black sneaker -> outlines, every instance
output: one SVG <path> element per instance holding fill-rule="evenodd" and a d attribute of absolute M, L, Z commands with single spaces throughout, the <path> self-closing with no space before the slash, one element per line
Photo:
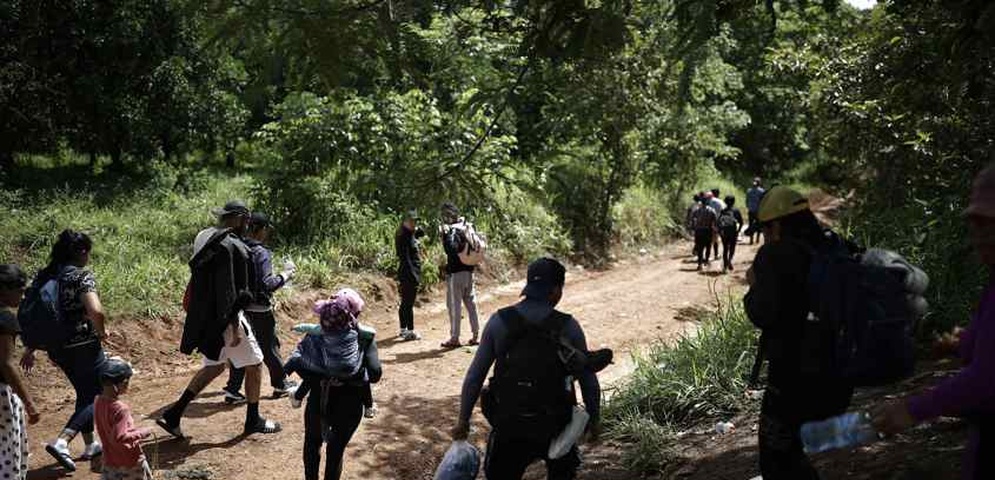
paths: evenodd
<path fill-rule="evenodd" d="M 290 380 L 289 379 L 284 381 L 283 387 L 281 388 L 274 387 L 273 398 L 281 398 L 286 395 L 295 392 L 299 385 L 296 381 Z"/>
<path fill-rule="evenodd" d="M 247 401 L 246 397 L 238 391 L 233 391 L 224 386 L 223 390 L 224 394 L 224 402 L 230 405 L 239 404 Z"/>
<path fill-rule="evenodd" d="M 259 417 L 255 423 L 245 425 L 244 432 L 247 435 L 258 433 L 265 434 L 274 434 L 282 431 L 281 425 L 277 422 L 272 421 Z"/>

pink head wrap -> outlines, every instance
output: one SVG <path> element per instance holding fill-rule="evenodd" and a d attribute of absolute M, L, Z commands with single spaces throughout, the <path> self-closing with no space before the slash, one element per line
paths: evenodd
<path fill-rule="evenodd" d="M 332 297 L 332 300 L 341 300 L 344 304 L 349 312 L 355 317 L 359 317 L 365 307 L 365 302 L 361 296 L 356 290 L 349 288 L 344 288 L 335 293 Z"/>

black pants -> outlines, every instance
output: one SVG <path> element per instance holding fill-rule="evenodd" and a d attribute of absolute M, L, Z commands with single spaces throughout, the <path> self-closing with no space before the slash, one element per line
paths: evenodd
<path fill-rule="evenodd" d="M 732 268 L 733 262 L 738 240 L 738 232 L 723 232 L 721 236 L 723 252 L 723 266 L 726 268 Z"/>
<path fill-rule="evenodd" d="M 280 352 L 280 342 L 276 332 L 276 321 L 273 312 L 250 312 L 245 313 L 264 357 L 264 362 L 269 372 L 272 387 L 276 389 L 285 389 L 286 375 L 283 366 L 283 362 Z M 243 385 L 245 374 L 244 369 L 238 369 L 230 368 L 229 378 L 226 389 L 233 392 L 239 391 Z"/>
<path fill-rule="evenodd" d="M 550 441 L 538 441 L 511 435 L 504 435 L 494 429 L 489 437 L 484 467 L 486 478 L 497 480 L 520 480 L 530 464 L 537 460 L 545 461 L 548 480 L 573 480 L 581 463 L 578 450 L 576 446 L 568 453 L 559 459 L 551 460 L 547 458 Z"/>
<path fill-rule="evenodd" d="M 363 393 L 361 387 L 348 386 L 331 388 L 324 413 L 322 409 L 322 387 L 316 386 L 311 391 L 305 411 L 305 433 L 303 453 L 305 480 L 319 480 L 319 474 L 322 442 L 327 442 L 326 451 L 326 462 L 324 480 L 337 480 L 341 477 L 343 458 L 346 447 L 360 424 L 363 414 Z M 326 424 L 329 431 L 324 432 Z"/>
<path fill-rule="evenodd" d="M 768 388 L 763 399 L 759 430 L 759 454 L 761 474 L 764 480 L 819 480 L 819 475 L 804 452 L 800 434 L 801 425 L 808 420 L 795 409 L 788 401 L 776 394 L 774 389 Z"/>
<path fill-rule="evenodd" d="M 700 266 L 711 258 L 711 252 L 713 241 L 713 230 L 707 228 L 695 229 L 695 254 L 697 257 L 699 267 Z"/>
<path fill-rule="evenodd" d="M 418 283 L 413 282 L 406 280 L 401 280 L 400 285 L 401 304 L 399 310 L 400 329 L 405 330 L 414 330 L 414 307 L 416 300 L 418 287 Z"/>
<path fill-rule="evenodd" d="M 758 213 L 756 212 L 748 212 L 748 220 L 747 235 L 750 238 L 751 244 L 754 242 L 754 237 L 759 238 L 761 235 L 761 229 L 759 224 Z"/>
<path fill-rule="evenodd" d="M 48 354 L 50 359 L 64 372 L 76 392 L 75 410 L 64 428 L 81 433 L 92 433 L 94 429 L 94 404 L 95 398 L 102 390 L 99 378 L 99 372 L 106 360 L 106 356 L 99 341 L 95 341 L 88 344 L 52 351 Z"/>

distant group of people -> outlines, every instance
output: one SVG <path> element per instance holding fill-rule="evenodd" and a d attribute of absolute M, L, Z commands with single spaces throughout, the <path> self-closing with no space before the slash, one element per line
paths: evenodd
<path fill-rule="evenodd" d="M 750 224 L 745 224 L 743 214 L 736 206 L 736 197 L 728 194 L 723 200 L 719 189 L 700 192 L 693 196 L 693 203 L 689 206 L 686 216 L 686 229 L 694 240 L 693 254 L 697 260 L 697 268 L 700 272 L 705 266 L 710 264 L 713 256 L 718 260 L 720 241 L 722 246 L 721 260 L 724 274 L 735 269 L 734 260 L 740 234 L 745 226 L 751 245 L 760 234 L 756 221 L 756 213 L 759 206 L 759 199 L 765 194 L 758 177 L 747 195 L 747 202 Z"/>

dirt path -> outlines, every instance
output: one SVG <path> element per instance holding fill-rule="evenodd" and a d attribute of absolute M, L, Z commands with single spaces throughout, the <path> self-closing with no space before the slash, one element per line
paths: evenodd
<path fill-rule="evenodd" d="M 364 316 L 364 321 L 374 324 L 380 333 L 379 347 L 385 373 L 374 394 L 381 409 L 378 418 L 363 423 L 346 452 L 344 479 L 388 479 L 411 480 L 429 478 L 448 443 L 448 429 L 453 425 L 463 375 L 474 354 L 470 347 L 445 352 L 438 346 L 449 334 L 441 292 L 435 292 L 416 312 L 416 323 L 426 338 L 422 342 L 396 342 L 396 312 L 392 306 L 375 305 Z M 698 274 L 687 260 L 687 245 L 679 244 L 623 262 L 608 272 L 570 271 L 561 309 L 576 316 L 584 328 L 591 347 L 606 346 L 615 349 L 619 362 L 602 373 L 602 383 L 609 385 L 629 370 L 629 353 L 659 338 L 668 339 L 695 327 L 693 323 L 680 320 L 695 306 L 708 305 L 716 293 L 721 294 L 742 285 L 746 262 L 752 259 L 753 249 L 742 246 L 736 275 Z M 160 471 L 160 478 L 207 479 L 302 479 L 300 456 L 303 437 L 302 410 L 292 410 L 285 400 L 263 399 L 262 413 L 282 423 L 286 431 L 274 436 L 239 437 L 245 407 L 226 407 L 217 393 L 222 385 L 220 378 L 190 408 L 183 428 L 192 438 L 188 443 L 166 440 L 145 449 Z M 141 424 L 152 425 L 145 417 L 154 415 L 180 393 L 199 362 L 174 353 L 178 324 L 144 324 L 141 342 L 130 338 L 125 343 L 140 372 L 127 399 Z M 60 375 L 45 369 L 32 380 L 34 391 L 46 391 L 41 397 L 44 421 L 31 429 L 33 479 L 61 478 L 62 472 L 54 466 L 39 444 L 56 433 L 71 410 L 72 395 Z M 481 318 L 514 301 L 523 284 L 515 283 L 480 291 Z M 300 307 L 297 313 L 279 315 L 284 332 L 296 321 L 310 321 Z M 482 445 L 485 439 L 486 425 L 478 413 L 472 439 Z M 282 333 L 286 353 L 296 339 Z M 73 478 L 96 479 L 98 475 L 80 471 Z M 589 472 L 601 469 L 597 461 L 588 461 Z"/>

